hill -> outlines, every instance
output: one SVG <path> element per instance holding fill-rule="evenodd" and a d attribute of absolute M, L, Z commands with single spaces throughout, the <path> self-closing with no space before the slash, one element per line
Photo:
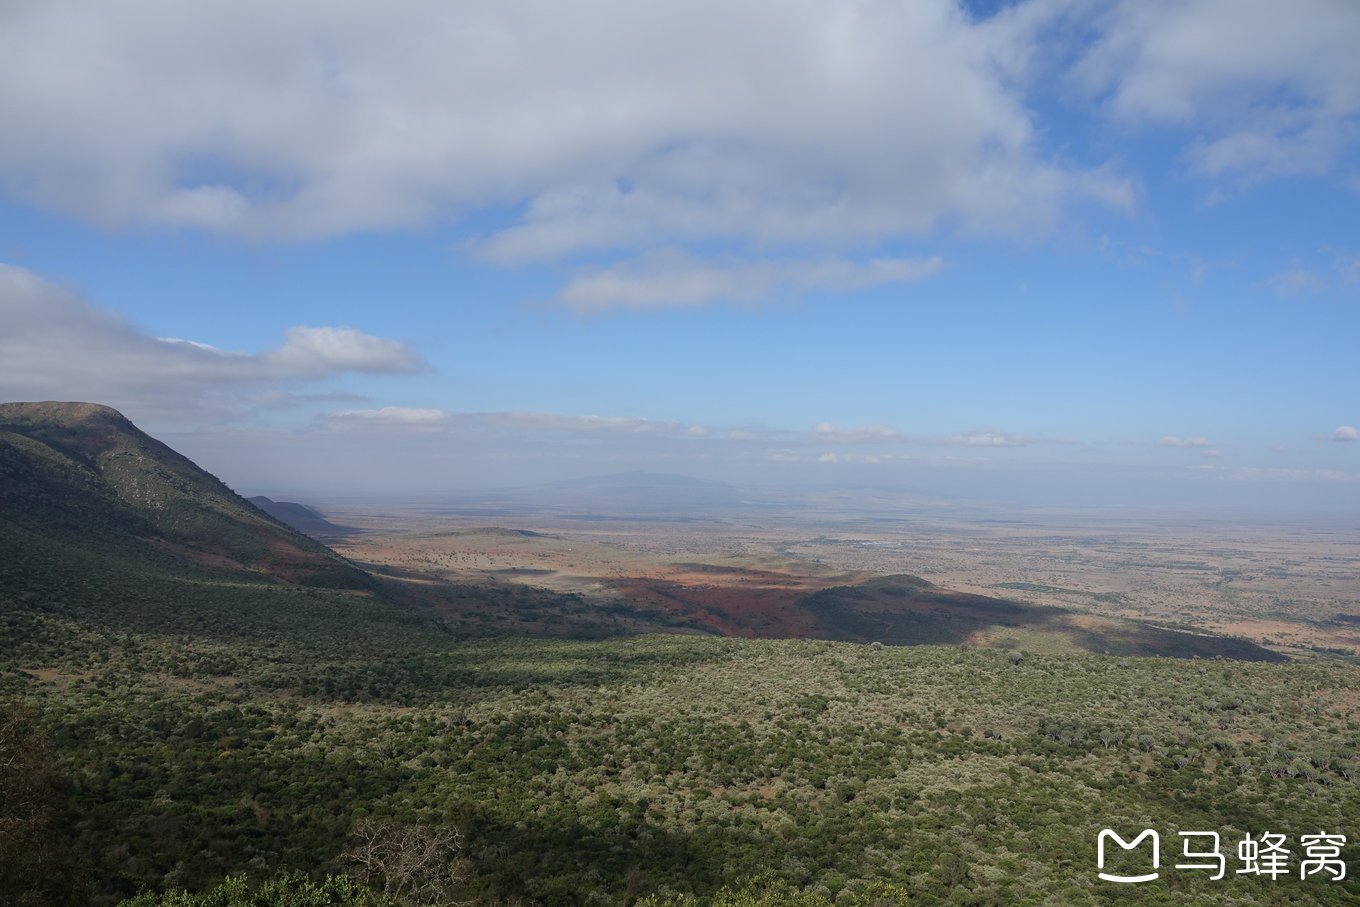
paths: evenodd
<path fill-rule="evenodd" d="M 0 518 L 10 529 L 78 549 L 118 549 L 151 554 L 148 547 L 188 565 L 326 588 L 369 589 L 372 584 L 367 574 L 328 549 L 263 512 L 183 456 L 140 430 L 116 410 L 95 403 L 0 403 Z"/>
<path fill-rule="evenodd" d="M 0 547 L 10 554 L 0 562 L 0 600 L 10 594 L 26 606 L 18 619 L 27 620 L 35 608 L 105 625 L 255 639 L 287 631 L 317 645 L 345 631 L 380 637 L 424 623 L 469 634 L 519 633 L 594 638 L 618 633 L 664 629 L 672 624 L 619 602 L 604 611 L 585 604 L 579 598 L 483 577 L 472 583 L 433 582 L 408 567 L 357 564 L 273 517 L 177 452 L 143 432 L 115 410 L 95 403 L 0 403 Z M 283 516 L 309 515 L 308 525 L 334 526 L 300 505 L 283 505 Z M 336 622 L 342 612 L 365 629 Z"/>
<path fill-rule="evenodd" d="M 275 501 L 265 496 L 251 496 L 248 501 L 277 520 L 311 537 L 318 538 L 328 538 L 348 535 L 356 531 L 351 527 L 336 524 L 326 519 L 324 515 L 313 508 L 299 503 Z"/>

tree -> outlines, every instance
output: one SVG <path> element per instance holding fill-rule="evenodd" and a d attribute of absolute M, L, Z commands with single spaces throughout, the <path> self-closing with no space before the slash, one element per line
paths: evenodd
<path fill-rule="evenodd" d="M 65 901 L 66 876 L 61 869 L 61 850 L 55 827 L 55 816 L 62 791 L 46 738 L 28 711 L 18 706 L 0 705 L 0 903 L 23 906 Z"/>
<path fill-rule="evenodd" d="M 344 854 L 354 865 L 352 875 L 361 883 L 400 903 L 443 906 L 457 903 L 455 894 L 468 875 L 466 862 L 461 856 L 463 836 L 450 828 L 422 824 L 408 825 L 365 817 L 356 824 L 353 833 L 356 843 Z"/>
<path fill-rule="evenodd" d="M 317 884 L 299 872 L 252 887 L 244 876 L 229 877 L 212 889 L 198 894 L 185 892 L 145 893 L 120 903 L 119 907 L 391 907 L 392 902 L 367 890 L 349 878 L 329 877 Z"/>

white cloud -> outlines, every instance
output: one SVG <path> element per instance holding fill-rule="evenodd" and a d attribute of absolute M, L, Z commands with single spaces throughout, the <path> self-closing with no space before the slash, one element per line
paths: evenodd
<path fill-rule="evenodd" d="M 369 427 L 435 429 L 443 427 L 449 420 L 449 414 L 437 409 L 415 408 L 392 406 L 387 406 L 379 409 L 353 410 L 338 411 L 330 413 L 325 417 L 330 424 L 342 427 Z"/>
<path fill-rule="evenodd" d="M 865 454 L 852 454 L 833 452 L 827 452 L 815 458 L 818 463 L 835 464 L 848 464 L 871 465 L 885 463 L 898 462 L 909 458 L 887 455 Z"/>
<path fill-rule="evenodd" d="M 1292 297 L 1307 294 L 1313 294 L 1325 291 L 1328 285 L 1326 279 L 1319 274 L 1304 267 L 1298 259 L 1293 259 L 1290 267 L 1271 276 L 1264 283 L 1281 297 Z"/>
<path fill-rule="evenodd" d="M 1185 125 L 1196 135 L 1188 158 L 1192 167 L 1206 176 L 1231 176 L 1249 181 L 1276 175 L 1328 173 L 1360 134 L 1360 56 L 1355 53 L 1356 35 L 1360 35 L 1360 5 L 1350 0 L 1297 0 L 1288 4 L 1269 0 L 1139 0 L 1113 4 L 1099 28 L 1101 36 L 1085 56 L 1077 72 L 1091 89 L 1107 93 L 1111 114 L 1126 121 L 1155 121 Z"/>
<path fill-rule="evenodd" d="M 297 378 L 320 377 L 344 371 L 393 374 L 426 371 L 430 368 L 421 356 L 397 341 L 372 336 L 348 327 L 319 327 L 296 326 L 286 329 L 284 346 L 253 355 L 223 350 L 209 344 L 180 338 L 154 338 L 159 343 L 178 345 L 212 354 L 219 365 L 242 366 L 258 373 L 260 377 Z"/>
<path fill-rule="evenodd" d="M 474 414 L 463 418 L 486 424 L 497 424 L 539 430 L 642 433 L 647 432 L 674 432 L 683 429 L 679 423 L 628 417 L 617 417 L 593 415 L 581 416 L 566 416 L 551 413 L 512 411 L 511 412 Z"/>
<path fill-rule="evenodd" d="M 1157 443 L 1157 446 L 1177 448 L 1210 448 L 1214 447 L 1214 442 L 1202 437 L 1181 438 L 1167 435 L 1161 438 Z"/>
<path fill-rule="evenodd" d="M 228 352 L 202 342 L 173 338 L 157 338 L 141 332 L 116 313 L 95 308 L 74 293 L 49 282 L 23 268 L 0 263 L 0 398 L 87 400 L 115 405 L 141 417 L 203 415 L 279 403 L 280 387 L 353 371 L 380 374 L 408 373 L 429 368 L 421 356 L 397 341 L 375 337 L 348 327 L 292 327 L 285 332 L 285 342 L 277 348 L 257 353 Z"/>
<path fill-rule="evenodd" d="M 348 327 L 316 327 L 296 326 L 285 330 L 286 343 L 278 349 L 261 353 L 258 358 L 262 364 L 283 374 L 301 376 L 318 376 L 343 371 L 353 371 L 388 374 L 423 371 L 429 369 L 420 355 L 394 340 L 375 337 Z"/>
<path fill-rule="evenodd" d="M 247 217 L 250 201 L 238 191 L 228 186 L 199 186 L 193 188 L 177 189 L 158 201 L 150 212 L 151 218 L 175 225 L 230 232 Z"/>
<path fill-rule="evenodd" d="M 361 395 L 348 392 L 296 393 L 279 390 L 261 391 L 253 396 L 252 401 L 262 409 L 287 410 L 301 405 L 369 402 L 371 398 Z"/>
<path fill-rule="evenodd" d="M 876 259 L 861 263 L 833 257 L 807 261 L 791 260 L 743 261 L 731 256 L 710 260 L 700 259 L 680 249 L 672 248 L 647 252 L 638 259 L 616 263 L 576 275 L 558 295 L 559 301 L 584 313 L 614 307 L 645 308 L 702 304 L 717 300 L 757 300 L 782 290 L 797 292 L 820 290 L 848 292 L 885 284 L 913 281 L 937 273 L 942 267 L 941 259 Z"/>
<path fill-rule="evenodd" d="M 709 436 L 708 430 L 701 426 L 687 426 L 679 422 L 633 417 L 591 415 L 577 416 L 534 411 L 462 412 L 389 405 L 380 408 L 343 410 L 328 413 L 318 418 L 319 428 L 344 430 L 397 429 L 454 434 L 464 438 L 475 437 L 509 439 L 558 434 L 601 437 L 646 436 L 676 438 L 700 438 Z"/>
<path fill-rule="evenodd" d="M 1339 470 L 1242 467 L 1226 472 L 1225 477 L 1233 481 L 1254 482 L 1354 483 L 1360 480 L 1360 475 Z"/>
<path fill-rule="evenodd" d="M 1346 442 L 1360 440 L 1360 432 L 1355 427 L 1349 426 L 1338 426 L 1331 436 L 1331 440 Z"/>
<path fill-rule="evenodd" d="M 17 198 L 105 225 L 154 224 L 285 241 L 412 227 L 485 211 L 505 226 L 488 235 L 470 224 L 465 248 L 508 265 L 603 252 L 604 265 L 571 278 L 558 299 L 581 310 L 687 304 L 823 289 L 850 290 L 921 278 L 939 266 L 935 259 L 854 260 L 835 256 L 942 229 L 1033 235 L 1082 201 L 1132 208 L 1137 184 L 1098 160 L 1080 164 L 1045 148 L 1062 140 L 1027 104 L 1040 61 L 1085 84 L 1121 124 L 1176 123 L 1187 129 L 1190 166 L 1212 178 L 1331 172 L 1360 136 L 1360 4 L 1348 0 L 1117 0 L 1092 4 L 1047 0 L 1017 3 L 984 20 L 970 15 L 957 0 L 863 3 L 816 0 L 657 0 L 643 5 L 607 0 L 510 0 L 486 5 L 400 0 L 382 4 L 205 0 L 168 7 L 134 0 L 75 0 L 0 6 L 0 189 Z M 719 242 L 762 251 L 756 260 L 697 259 L 692 250 Z M 672 262 L 650 256 L 609 264 L 610 257 L 666 247 L 691 250 Z M 1090 43 L 1073 73 L 1065 68 L 1075 36 Z"/>
<path fill-rule="evenodd" d="M 1335 256 L 1334 265 L 1343 282 L 1347 284 L 1360 284 L 1360 254 L 1340 254 Z"/>
<path fill-rule="evenodd" d="M 758 241 L 854 241 L 920 233 L 945 221 L 974 230 L 1025 231 L 1053 220 L 1075 199 L 1128 205 L 1130 186 L 1118 176 L 1044 157 L 1019 78 L 1042 36 L 1019 14 L 974 23 L 952 0 L 884 4 L 786 0 L 656 0 L 652 2 L 516 0 L 487 4 L 400 0 L 377 4 L 205 0 L 168 6 L 127 0 L 73 0 L 67 3 L 6 4 L 0 12 L 0 183 L 27 200 L 103 223 L 155 223 L 284 240 L 415 226 L 441 217 L 501 206 L 525 206 L 523 220 L 490 239 L 484 254 L 503 261 L 550 258 L 585 248 L 643 247 L 722 236 Z"/>
<path fill-rule="evenodd" d="M 818 442 L 863 443 L 884 442 L 902 440 L 903 434 L 879 424 L 868 425 L 855 429 L 838 429 L 834 424 L 827 422 L 820 422 L 813 427 L 813 432 Z"/>
<path fill-rule="evenodd" d="M 1032 438 L 991 429 L 981 429 L 963 432 L 954 436 L 936 439 L 930 439 L 927 443 L 946 445 L 953 445 L 979 447 L 1015 447 L 1022 446 L 1032 443 Z"/>

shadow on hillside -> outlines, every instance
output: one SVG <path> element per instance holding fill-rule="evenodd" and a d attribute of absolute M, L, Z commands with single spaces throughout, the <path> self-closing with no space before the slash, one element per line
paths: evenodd
<path fill-rule="evenodd" d="M 646 822 L 637 801 L 617 800 L 604 795 L 582 817 L 568 813 L 547 817 L 535 823 L 511 823 L 489 812 L 474 812 L 467 824 L 468 853 L 482 887 L 498 899 L 567 905 L 591 903 L 605 895 L 631 902 L 655 890 L 662 883 L 673 885 L 684 879 L 693 894 L 709 895 L 723 884 L 725 866 L 731 857 L 729 836 L 667 831 Z"/>
<path fill-rule="evenodd" d="M 823 638 L 855 642 L 877 641 L 890 645 L 967 644 L 981 633 L 996 635 L 1009 629 L 1048 635 L 1072 647 L 1099 654 L 1188 658 L 1228 658 L 1253 661 L 1288 661 L 1286 657 L 1244 640 L 1195 634 L 1156 627 L 1125 619 L 1079 615 L 1062 608 L 948 591 L 911 575 L 879 577 L 859 585 L 831 587 L 802 598 L 796 604 L 814 614 Z"/>

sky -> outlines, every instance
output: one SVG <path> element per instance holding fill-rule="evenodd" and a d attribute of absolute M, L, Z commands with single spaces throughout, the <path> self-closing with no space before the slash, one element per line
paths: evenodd
<path fill-rule="evenodd" d="M 1235 506 L 1266 509 L 1360 510 L 1360 4 L 1352 0 L 649 0 L 352 3 L 342 0 L 12 0 L 0 5 L 0 399 L 106 402 L 243 492 L 291 496 L 439 494 L 637 469 L 734 482 L 882 485 L 1032 504 Z"/>

